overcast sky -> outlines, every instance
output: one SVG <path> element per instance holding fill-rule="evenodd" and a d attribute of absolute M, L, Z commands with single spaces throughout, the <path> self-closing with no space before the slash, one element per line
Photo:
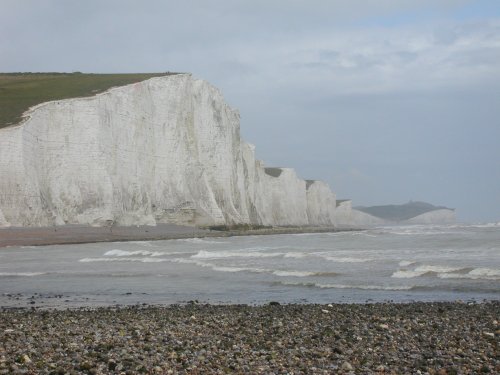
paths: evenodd
<path fill-rule="evenodd" d="M 256 145 L 257 157 L 265 161 L 266 165 L 294 167 L 302 178 L 326 180 L 339 198 L 352 198 L 354 205 L 390 204 L 418 200 L 456 208 L 459 219 L 466 221 L 500 221 L 500 1 L 430 0 L 62 0 L 0 0 L 0 71 L 160 72 L 165 71 L 191 72 L 196 77 L 208 80 L 222 90 L 229 104 L 240 110 L 243 138 Z"/>

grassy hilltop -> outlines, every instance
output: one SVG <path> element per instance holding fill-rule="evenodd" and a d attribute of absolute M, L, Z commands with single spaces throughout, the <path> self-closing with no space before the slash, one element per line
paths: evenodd
<path fill-rule="evenodd" d="M 112 87 L 125 85 L 142 81 L 154 77 L 169 75 L 174 73 L 151 73 L 117 74 L 90 74 L 78 72 L 74 73 L 0 73 L 0 128 L 15 124 L 19 122 L 23 113 L 30 107 L 44 102 L 71 98 L 91 96 L 104 91 Z"/>

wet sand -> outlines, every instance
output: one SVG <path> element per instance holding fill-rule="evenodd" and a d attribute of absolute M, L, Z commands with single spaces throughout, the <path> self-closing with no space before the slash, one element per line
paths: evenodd
<path fill-rule="evenodd" d="M 0 374 L 139 374 L 325 374 L 461 374 L 500 373 L 499 341 L 500 337 L 500 301 L 485 303 L 426 303 L 394 304 L 388 303 L 348 305 L 281 305 L 274 303 L 262 306 L 232 305 L 200 305 L 193 303 L 163 307 L 142 307 L 101 308 L 90 310 L 0 310 Z"/>
<path fill-rule="evenodd" d="M 330 232 L 341 230 L 351 230 L 347 228 L 315 227 L 285 227 L 245 230 L 216 231 L 194 227 L 169 224 L 158 224 L 157 226 L 95 227 L 80 225 L 72 225 L 49 227 L 20 227 L 0 228 L 0 247 L 11 246 L 31 246 L 61 244 L 72 244 L 98 242 L 158 240 L 204 237 L 222 237 L 246 235 L 284 234 L 291 233 Z"/>

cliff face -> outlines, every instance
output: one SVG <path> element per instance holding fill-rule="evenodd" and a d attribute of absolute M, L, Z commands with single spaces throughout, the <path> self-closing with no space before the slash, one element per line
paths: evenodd
<path fill-rule="evenodd" d="M 376 226 L 387 225 L 391 224 L 390 222 L 385 220 L 355 209 L 352 209 L 352 221 L 356 223 L 358 226 L 365 227 Z"/>
<path fill-rule="evenodd" d="M 337 224 L 336 209 L 336 195 L 332 192 L 327 184 L 321 181 L 312 181 L 310 180 L 306 182 L 307 208 L 307 214 L 310 225 L 316 225 L 320 226 L 325 225 Z"/>
<path fill-rule="evenodd" d="M 392 220 L 385 220 L 356 209 L 352 209 L 352 221 L 350 223 L 358 227 L 385 226 L 395 225 L 434 224 L 451 224 L 456 222 L 456 218 L 455 211 L 451 209 L 438 209 L 418 215 L 409 219 L 396 221 Z"/>
<path fill-rule="evenodd" d="M 455 211 L 451 209 L 439 209 L 419 215 L 406 221 L 409 224 L 450 224 L 456 222 L 456 218 Z"/>
<path fill-rule="evenodd" d="M 0 130 L 0 226 L 39 226 L 73 224 L 108 225 L 112 224 L 127 225 L 166 223 L 201 225 L 246 223 L 268 225 L 335 225 L 335 197 L 326 184 L 315 181 L 309 188 L 291 169 L 285 168 L 270 172 L 254 155 L 254 147 L 240 140 L 239 113 L 226 105 L 220 92 L 206 82 L 184 74 L 157 78 L 130 85 L 116 88 L 90 98 L 79 98 L 45 103 L 32 108 L 26 115 L 25 121 L 19 125 Z"/>
<path fill-rule="evenodd" d="M 455 210 L 441 206 L 437 206 L 424 202 L 417 202 L 411 201 L 407 203 L 399 205 L 389 205 L 366 207 L 356 207 L 352 210 L 353 220 L 358 226 L 395 225 L 430 224 L 447 224 L 456 222 Z"/>

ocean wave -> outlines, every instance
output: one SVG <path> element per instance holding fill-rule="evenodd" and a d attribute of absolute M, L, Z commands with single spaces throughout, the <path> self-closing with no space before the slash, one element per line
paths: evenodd
<path fill-rule="evenodd" d="M 130 241 L 127 243 L 139 245 L 147 247 L 159 247 L 155 245 L 150 241 Z"/>
<path fill-rule="evenodd" d="M 377 237 L 377 235 L 368 231 L 354 231 L 352 232 L 348 232 L 352 235 L 350 236 L 355 236 L 372 237 Z"/>
<path fill-rule="evenodd" d="M 407 270 L 397 270 L 399 271 L 395 271 L 391 276 L 393 278 L 413 278 L 422 276 L 428 273 L 427 271 L 423 271 Z"/>
<path fill-rule="evenodd" d="M 335 277 L 339 275 L 339 273 L 334 272 L 312 271 L 307 271 L 285 270 L 276 270 L 272 272 L 272 273 L 277 276 L 284 277 Z"/>
<path fill-rule="evenodd" d="M 412 265 L 416 263 L 415 261 L 404 261 L 404 260 L 399 262 L 399 266 L 404 267 L 406 267 Z"/>
<path fill-rule="evenodd" d="M 442 273 L 455 272 L 463 270 L 468 268 L 463 267 L 459 267 L 441 266 L 426 265 L 422 265 L 415 268 L 415 271 L 420 272 L 427 272 Z"/>
<path fill-rule="evenodd" d="M 225 242 L 213 240 L 212 239 L 196 238 L 185 238 L 183 239 L 177 239 L 176 241 L 180 242 L 184 242 L 198 244 L 224 244 Z"/>
<path fill-rule="evenodd" d="M 450 228 L 464 229 L 465 228 L 493 228 L 500 227 L 500 222 L 491 222 L 489 223 L 481 223 L 467 224 L 463 224 L 451 225 Z"/>
<path fill-rule="evenodd" d="M 239 272 L 262 273 L 266 273 L 281 277 L 333 277 L 339 275 L 334 272 L 312 271 L 286 270 L 281 270 L 262 268 L 239 266 L 225 266 L 199 260 L 191 258 L 176 258 L 165 260 L 170 262 L 186 264 L 192 264 L 200 267 L 209 268 L 214 271 L 223 272 Z"/>
<path fill-rule="evenodd" d="M 475 268 L 466 273 L 441 273 L 437 276 L 442 279 L 471 279 L 476 280 L 480 279 L 487 280 L 500 280 L 500 269 L 480 268 Z"/>
<path fill-rule="evenodd" d="M 205 265 L 210 268 L 214 271 L 223 272 L 240 272 L 261 273 L 268 273 L 271 271 L 267 269 L 243 267 L 219 266 L 210 264 Z"/>
<path fill-rule="evenodd" d="M 381 227 L 367 231 L 368 232 L 383 235 L 411 236 L 413 235 L 422 236 L 431 236 L 445 234 L 455 234 L 457 233 L 452 226 L 448 225 L 408 225 L 406 226 L 393 226 Z"/>
<path fill-rule="evenodd" d="M 137 255 L 148 256 L 156 257 L 157 256 L 165 255 L 165 253 L 161 252 L 155 252 L 143 250 L 129 251 L 122 250 L 118 249 L 114 249 L 108 251 L 103 254 L 105 256 L 111 256 L 124 257 Z"/>
<path fill-rule="evenodd" d="M 46 275 L 49 273 L 45 272 L 0 272 L 0 277 L 33 277 L 37 276 Z"/>
<path fill-rule="evenodd" d="M 257 251 L 253 251 L 250 249 L 243 249 L 249 252 L 237 251 L 209 251 L 201 250 L 196 254 L 191 256 L 191 258 L 196 259 L 212 259 L 235 258 L 259 258 L 276 257 L 285 255 L 285 253 L 265 253 Z"/>
<path fill-rule="evenodd" d="M 359 285 L 337 284 L 326 284 L 307 282 L 283 282 L 274 282 L 280 285 L 289 286 L 305 287 L 325 289 L 351 289 L 374 290 L 385 290 L 389 291 L 391 290 L 396 291 L 407 290 L 411 290 L 414 286 L 404 286 L 400 285 L 392 286 L 368 285 Z"/>
<path fill-rule="evenodd" d="M 453 272 L 466 271 L 470 270 L 470 268 L 459 267 L 439 266 L 427 265 L 419 266 L 412 270 L 402 269 L 404 270 L 398 270 L 393 273 L 391 277 L 396 278 L 411 278 L 420 277 L 426 275 L 444 274 Z"/>
<path fill-rule="evenodd" d="M 369 262 L 373 260 L 370 258 L 364 258 L 344 257 L 337 257 L 333 256 L 321 255 L 322 258 L 329 261 L 341 263 L 358 263 Z"/>
<path fill-rule="evenodd" d="M 304 277 L 313 276 L 317 273 L 313 272 L 307 271 L 294 271 L 280 270 L 276 270 L 272 272 L 272 273 L 277 276 L 284 277 Z"/>
<path fill-rule="evenodd" d="M 298 258 L 298 259 L 310 256 L 312 255 L 310 253 L 298 252 L 287 252 L 289 253 L 285 253 L 284 256 L 286 258 Z"/>
<path fill-rule="evenodd" d="M 259 268 L 245 267 L 227 266 L 223 266 L 208 262 L 198 261 L 194 259 L 178 258 L 167 260 L 170 262 L 185 264 L 192 264 L 200 267 L 213 269 L 213 271 L 224 272 L 241 272 L 262 273 L 268 273 L 273 270 Z"/>
<path fill-rule="evenodd" d="M 133 262 L 152 263 L 156 263 L 168 261 L 168 259 L 149 257 L 142 258 L 128 257 L 119 257 L 115 258 L 85 258 L 79 259 L 79 262 L 85 263 L 102 262 Z"/>

